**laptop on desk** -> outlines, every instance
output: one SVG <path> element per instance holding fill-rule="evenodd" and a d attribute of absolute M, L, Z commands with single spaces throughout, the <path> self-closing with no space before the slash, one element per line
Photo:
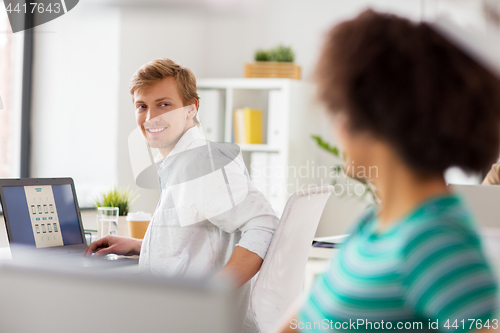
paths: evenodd
<path fill-rule="evenodd" d="M 463 198 L 475 217 L 480 228 L 500 228 L 500 185 L 467 185 L 449 184 L 448 187 L 454 192 L 458 194 Z"/>
<path fill-rule="evenodd" d="M 72 178 L 39 178 L 37 179 L 0 179 L 0 202 L 2 206 L 8 238 L 12 253 L 13 259 L 16 259 L 16 251 L 20 254 L 27 253 L 26 248 L 31 248 L 30 255 L 48 256 L 63 255 L 71 255 L 78 259 L 82 257 L 83 252 L 87 246 L 74 184 Z M 138 260 L 125 260 L 130 264 L 136 263 Z M 17 251 L 17 247 L 23 251 Z"/>

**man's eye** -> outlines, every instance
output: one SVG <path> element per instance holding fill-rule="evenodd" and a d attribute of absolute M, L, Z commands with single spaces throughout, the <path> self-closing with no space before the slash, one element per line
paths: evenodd
<path fill-rule="evenodd" d="M 170 104 L 168 103 L 162 103 L 159 105 L 164 106 L 170 106 Z"/>
<path fill-rule="evenodd" d="M 144 105 L 139 105 L 138 104 L 137 109 L 142 110 L 146 108 L 146 106 Z"/>

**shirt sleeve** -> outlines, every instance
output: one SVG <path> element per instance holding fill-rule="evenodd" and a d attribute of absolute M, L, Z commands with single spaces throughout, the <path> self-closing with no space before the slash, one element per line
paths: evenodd
<path fill-rule="evenodd" d="M 260 258 L 264 259 L 273 237 L 278 223 L 278 218 L 273 214 L 269 213 L 264 215 L 254 217 L 245 223 L 240 228 L 242 235 L 240 240 L 237 245 L 257 254 Z M 265 198 L 261 198 L 261 200 L 265 200 Z M 269 203 L 265 202 L 269 205 Z"/>
<path fill-rule="evenodd" d="M 274 234 L 274 230 L 252 229 L 248 229 L 242 233 L 242 237 L 237 245 L 257 254 L 260 258 L 264 260 L 268 249 Z"/>
<path fill-rule="evenodd" d="M 264 196 L 254 185 L 251 181 L 241 155 L 236 156 L 232 158 L 215 150 L 212 155 L 217 156 L 217 161 L 223 161 L 222 174 L 222 179 L 218 182 L 223 185 L 223 192 L 226 194 L 218 196 L 216 200 L 212 194 L 214 186 L 206 186 L 211 190 L 204 196 L 212 199 L 210 204 L 206 205 L 210 209 L 203 209 L 205 215 L 210 222 L 223 231 L 229 233 L 233 233 L 237 231 L 242 231 L 241 239 L 237 245 L 257 254 L 264 259 L 278 223 L 278 218 L 275 213 L 270 204 Z M 216 214 L 206 215 L 207 210 L 219 212 Z M 223 207 L 223 199 L 228 199 L 226 204 Z"/>
<path fill-rule="evenodd" d="M 476 324 L 479 320 L 483 324 L 488 320 L 492 321 L 496 310 L 496 284 L 495 279 L 482 253 L 478 238 L 470 232 L 446 226 L 433 226 L 414 234 L 414 238 L 409 242 L 405 250 L 403 276 L 406 296 L 405 301 L 407 306 L 424 318 L 428 318 L 433 322 L 438 321 L 438 330 L 444 332 L 464 332 L 477 329 Z"/>
<path fill-rule="evenodd" d="M 247 196 L 244 200 L 231 209 L 224 213 L 209 219 L 210 222 L 218 227 L 225 232 L 232 233 L 238 230 L 242 233 L 241 239 L 237 245 L 257 254 L 263 259 L 264 258 L 278 224 L 278 218 L 266 198 L 250 183 Z"/>

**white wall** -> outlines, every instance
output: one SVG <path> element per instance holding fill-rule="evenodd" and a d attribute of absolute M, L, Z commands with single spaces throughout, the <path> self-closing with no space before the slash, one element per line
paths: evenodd
<path fill-rule="evenodd" d="M 250 11 L 236 14 L 226 13 L 212 14 L 208 22 L 209 46 L 206 53 L 208 77 L 241 77 L 243 73 L 243 63 L 253 61 L 254 51 L 259 48 L 270 48 L 280 44 L 291 45 L 296 52 L 296 63 L 302 66 L 304 78 L 309 79 L 322 43 L 324 33 L 336 23 L 355 15 L 365 8 L 371 7 L 375 9 L 384 10 L 407 15 L 415 19 L 420 18 L 420 0 L 407 0 L 403 1 L 391 0 L 352 0 L 348 1 L 338 0 L 314 0 L 310 1 L 292 0 L 273 0 L 261 2 Z"/>
<path fill-rule="evenodd" d="M 118 103 L 120 20 L 120 10 L 116 8 L 86 6 L 82 1 L 77 7 L 60 18 L 35 28 L 35 34 L 32 115 L 32 177 L 74 177 L 81 204 L 86 205 L 96 191 L 105 190 L 116 183 L 118 116 Z"/>

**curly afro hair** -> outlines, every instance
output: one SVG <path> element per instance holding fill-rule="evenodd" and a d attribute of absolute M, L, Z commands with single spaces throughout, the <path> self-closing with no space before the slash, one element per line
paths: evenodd
<path fill-rule="evenodd" d="M 315 74 L 319 97 L 332 113 L 345 113 L 348 117 L 351 130 L 368 132 L 391 145 L 409 167 L 418 172 L 426 174 L 441 173 L 450 166 L 457 166 L 469 171 L 479 171 L 490 166 L 499 156 L 500 92 L 500 81 L 436 32 L 427 23 L 417 23 L 392 15 L 367 10 L 355 18 L 335 26 L 328 34 Z"/>

